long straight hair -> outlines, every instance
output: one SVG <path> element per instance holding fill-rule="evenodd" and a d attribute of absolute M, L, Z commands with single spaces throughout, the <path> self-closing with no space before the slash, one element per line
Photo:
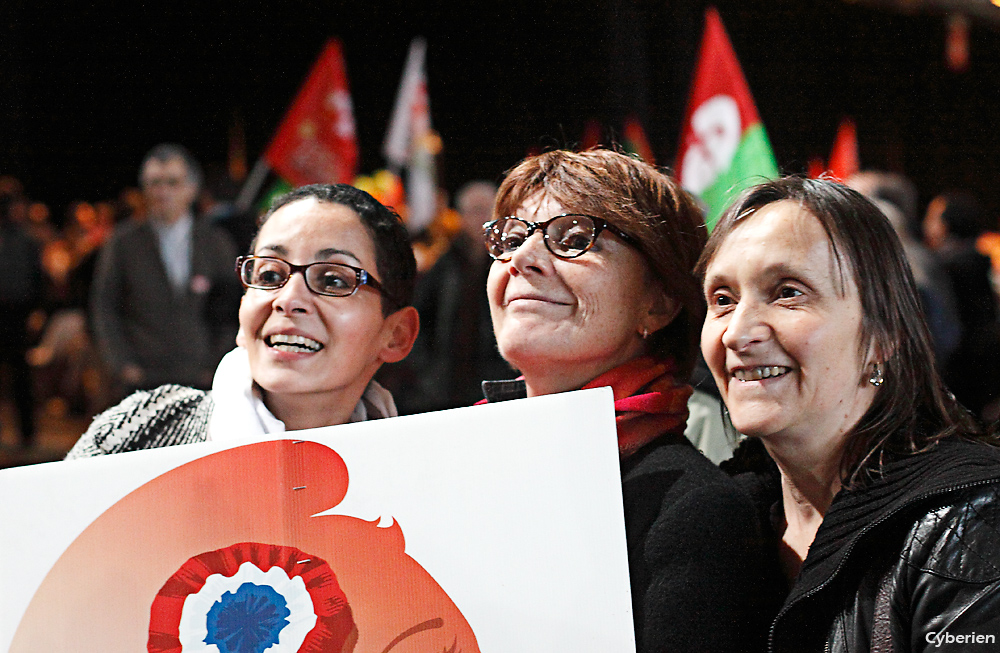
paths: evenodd
<path fill-rule="evenodd" d="M 859 342 L 862 356 L 874 345 L 876 351 L 885 352 L 886 360 L 881 362 L 884 380 L 870 407 L 848 435 L 840 470 L 847 486 L 876 478 L 887 454 L 904 455 L 927 450 L 942 438 L 957 435 L 970 439 L 996 440 L 996 436 L 982 434 L 978 425 L 944 385 L 937 370 L 930 339 L 912 273 L 895 231 L 879 209 L 857 192 L 833 181 L 789 177 L 759 185 L 744 192 L 717 222 L 696 268 L 701 278 L 727 236 L 764 206 L 784 200 L 794 201 L 820 222 L 830 241 L 842 280 L 849 274 L 857 286 L 863 311 Z"/>

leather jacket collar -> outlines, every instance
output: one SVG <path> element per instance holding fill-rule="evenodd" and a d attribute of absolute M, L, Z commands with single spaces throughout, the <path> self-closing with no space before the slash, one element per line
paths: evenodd
<path fill-rule="evenodd" d="M 935 506 L 946 505 L 953 494 L 968 488 L 1000 483 L 1000 449 L 956 440 L 942 442 L 929 452 L 900 458 L 885 465 L 882 477 L 865 487 L 843 490 L 834 499 L 792 589 L 771 628 L 771 650 L 803 650 L 808 634 L 826 636 L 824 625 L 830 624 L 828 608 L 843 604 L 842 591 L 853 592 L 857 590 L 850 585 L 870 563 L 869 553 L 881 551 L 900 534 L 906 532 L 920 516 Z"/>

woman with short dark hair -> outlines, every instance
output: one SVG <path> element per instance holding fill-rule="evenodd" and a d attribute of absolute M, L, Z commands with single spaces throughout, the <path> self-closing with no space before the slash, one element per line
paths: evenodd
<path fill-rule="evenodd" d="M 310 185 L 277 198 L 263 218 L 250 255 L 239 258 L 236 269 L 246 290 L 240 305 L 238 346 L 219 363 L 211 393 L 172 384 L 136 393 L 97 417 L 67 456 L 73 458 L 210 440 L 229 439 L 395 416 L 397 411 L 391 395 L 371 378 L 383 363 L 399 361 L 408 354 L 420 326 L 416 310 L 410 306 L 416 267 L 407 232 L 397 215 L 365 192 L 347 185 Z"/>

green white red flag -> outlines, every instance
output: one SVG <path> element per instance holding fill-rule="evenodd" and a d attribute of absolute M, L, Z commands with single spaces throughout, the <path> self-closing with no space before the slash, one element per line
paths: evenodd
<path fill-rule="evenodd" d="M 766 132 L 758 114 L 749 88 L 718 12 L 710 7 L 706 12 L 706 27 L 701 44 L 688 106 L 685 117 L 676 169 L 683 186 L 702 200 L 706 207 L 706 222 L 710 230 L 726 206 L 740 191 L 756 183 L 777 177 L 779 173 Z"/>
<path fill-rule="evenodd" d="M 267 164 L 293 186 L 315 183 L 351 183 L 357 174 L 358 153 L 353 108 L 340 44 L 335 40 L 329 40 L 288 111 L 264 155 Z"/>

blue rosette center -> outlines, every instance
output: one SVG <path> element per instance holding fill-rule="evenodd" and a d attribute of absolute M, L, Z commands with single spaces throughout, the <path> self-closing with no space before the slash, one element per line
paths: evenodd
<path fill-rule="evenodd" d="M 227 592 L 212 606 L 207 615 L 207 635 L 204 642 L 218 647 L 220 653 L 261 653 L 277 643 L 281 630 L 290 623 L 287 618 L 290 614 L 285 598 L 271 587 L 244 582 L 235 593 Z"/>

